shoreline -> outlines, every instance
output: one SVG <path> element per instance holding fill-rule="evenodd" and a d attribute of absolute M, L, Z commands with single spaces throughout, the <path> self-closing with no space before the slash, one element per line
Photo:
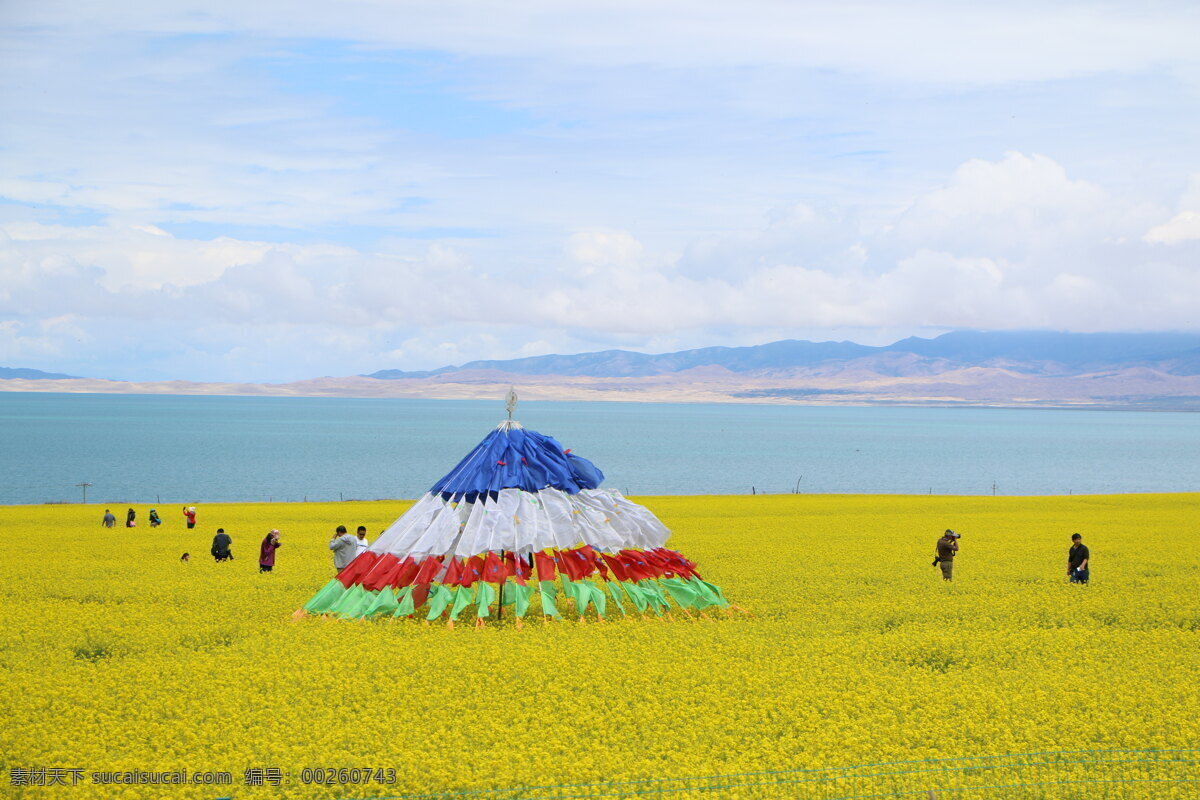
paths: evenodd
<path fill-rule="evenodd" d="M 639 502 L 653 502 L 657 500 L 670 500 L 747 499 L 752 501 L 770 498 L 806 498 L 814 500 L 852 500 L 858 498 L 905 500 L 986 500 L 1000 502 L 1009 501 L 1127 499 L 1182 497 L 1194 497 L 1200 503 L 1200 489 L 1193 491 L 1149 491 L 1079 494 L 1028 494 L 1024 495 L 954 494 L 842 493 L 798 493 L 678 494 L 654 495 L 633 493 L 626 496 Z M 138 501 L 118 500 L 85 503 L 49 501 L 38 503 L 0 503 L 0 509 L 61 508 L 97 509 L 107 506 L 120 507 L 160 506 L 169 509 L 179 505 L 216 506 L 314 506 L 388 504 L 415 504 L 419 498 L 374 498 L 376 499 L 247 501 L 239 500 Z M 124 529 L 124 525 L 117 525 L 113 530 Z"/>
<path fill-rule="evenodd" d="M 518 384 L 523 402 L 644 404 L 651 405 L 713 405 L 815 408 L 911 408 L 1070 411 L 1117 411 L 1159 413 L 1200 413 L 1200 400 L 1194 403 L 1166 404 L 1127 402 L 1107 402 L 1091 399 L 1071 401 L 966 400 L 955 398 L 893 398 L 879 397 L 838 401 L 829 401 L 829 395 L 813 395 L 822 399 L 805 400 L 794 397 L 770 396 L 741 397 L 722 394 L 708 396 L 642 393 L 634 391 L 610 391 L 602 393 L 563 393 L 559 395 L 536 392 Z M 368 394 L 281 390 L 272 392 L 269 387 L 290 385 L 242 384 L 237 386 L 268 387 L 262 391 L 252 390 L 228 391 L 197 389 L 193 391 L 169 389 L 112 389 L 11 386 L 22 381 L 0 380 L 0 394 L 22 395 L 176 397 L 375 400 L 420 400 L 446 402 L 494 401 L 510 388 L 498 384 L 483 391 L 468 393 L 418 393 Z"/>
<path fill-rule="evenodd" d="M 674 380 L 668 375 L 645 378 L 584 378 L 555 376 L 489 375 L 456 382 L 425 379 L 387 380 L 362 377 L 312 379 L 286 383 L 258 383 L 167 381 L 131 382 L 84 378 L 66 379 L 0 379 L 0 393 L 26 394 L 377 399 L 453 400 L 497 400 L 515 386 L 523 401 L 751 405 L 807 407 L 899 407 L 1157 411 L 1200 412 L 1200 394 L 1182 393 L 1200 390 L 1200 383 L 1180 385 L 1171 393 L 1155 387 L 1114 384 L 1107 395 L 1079 391 L 1068 378 L 1032 378 L 1015 385 L 1009 380 L 996 385 L 978 382 L 975 375 L 896 378 L 849 381 L 818 378 L 738 378 Z"/>

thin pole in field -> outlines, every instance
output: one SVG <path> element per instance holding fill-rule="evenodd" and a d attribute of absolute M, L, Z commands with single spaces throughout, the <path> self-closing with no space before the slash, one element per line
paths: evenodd
<path fill-rule="evenodd" d="M 82 503 L 86 505 L 86 498 L 87 488 L 95 484 L 89 482 L 82 482 L 75 485 L 82 489 L 82 496 L 83 494 Z"/>

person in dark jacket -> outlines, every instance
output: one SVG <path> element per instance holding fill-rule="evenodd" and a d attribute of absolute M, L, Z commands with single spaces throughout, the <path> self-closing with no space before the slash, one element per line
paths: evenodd
<path fill-rule="evenodd" d="M 1082 543 L 1082 536 L 1078 533 L 1074 533 L 1071 538 L 1072 542 L 1068 555 L 1067 574 L 1071 583 L 1087 584 L 1090 576 L 1089 566 L 1090 558 L 1090 552 L 1087 546 Z"/>
<path fill-rule="evenodd" d="M 232 560 L 233 558 L 230 548 L 232 543 L 231 537 L 225 533 L 224 528 L 219 528 L 214 538 L 211 549 L 211 553 L 217 562 Z"/>
<path fill-rule="evenodd" d="M 156 510 L 152 508 L 149 512 L 149 522 L 151 527 L 158 527 L 162 522 Z"/>
<path fill-rule="evenodd" d="M 262 542 L 260 548 L 260 573 L 272 571 L 275 561 L 275 552 L 281 545 L 279 538 L 279 531 L 276 529 L 271 529 Z"/>
<path fill-rule="evenodd" d="M 136 513 L 133 508 L 129 508 L 127 512 L 125 527 L 131 528 L 136 526 Z"/>

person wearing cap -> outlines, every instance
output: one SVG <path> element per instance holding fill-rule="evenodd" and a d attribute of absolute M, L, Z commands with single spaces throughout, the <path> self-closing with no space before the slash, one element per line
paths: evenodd
<path fill-rule="evenodd" d="M 260 573 L 268 572 L 272 572 L 275 561 L 275 552 L 281 545 L 279 538 L 279 531 L 276 529 L 271 529 L 267 534 L 260 546 Z"/>
<path fill-rule="evenodd" d="M 357 539 L 348 533 L 345 525 L 339 525 L 336 529 L 335 537 L 329 542 L 329 548 L 333 553 L 335 570 L 340 573 L 356 556 L 358 552 Z"/>
<path fill-rule="evenodd" d="M 1068 555 L 1067 574 L 1071 583 L 1087 584 L 1090 576 L 1089 570 L 1090 552 L 1087 546 L 1082 543 L 1082 536 L 1078 533 L 1074 533 L 1071 538 L 1072 542 Z"/>
<path fill-rule="evenodd" d="M 944 581 L 952 581 L 953 560 L 959 548 L 957 541 L 959 535 L 948 528 L 942 537 L 938 539 L 935 546 L 936 550 L 936 557 L 935 562 L 940 567 L 942 575 Z"/>

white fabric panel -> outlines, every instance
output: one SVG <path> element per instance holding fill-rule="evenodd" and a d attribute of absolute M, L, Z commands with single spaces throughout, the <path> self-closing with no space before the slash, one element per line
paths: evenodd
<path fill-rule="evenodd" d="M 428 528 L 434 518 L 446 503 L 434 495 L 427 493 L 407 511 L 387 528 L 371 545 L 367 550 L 377 553 L 408 553 L 416 539 Z"/>
<path fill-rule="evenodd" d="M 369 549 L 374 552 L 394 554 L 398 557 L 438 555 L 451 552 L 463 558 L 491 550 L 526 554 L 546 549 L 570 549 L 585 543 L 600 551 L 611 552 L 626 548 L 652 549 L 663 546 L 670 535 L 669 530 L 646 508 L 631 502 L 614 490 L 590 489 L 571 495 L 556 489 L 548 488 L 535 493 L 514 489 L 501 490 L 494 501 L 484 495 L 478 502 L 453 504 L 428 493 L 385 531 Z"/>
<path fill-rule="evenodd" d="M 631 526 L 631 530 L 637 531 L 637 535 L 647 542 L 643 547 L 648 550 L 664 546 L 670 535 L 670 531 L 649 509 L 626 499 L 619 491 L 612 490 L 605 492 L 613 502 L 623 521 Z M 586 490 L 582 493 L 604 492 L 598 489 L 596 490 Z"/>

